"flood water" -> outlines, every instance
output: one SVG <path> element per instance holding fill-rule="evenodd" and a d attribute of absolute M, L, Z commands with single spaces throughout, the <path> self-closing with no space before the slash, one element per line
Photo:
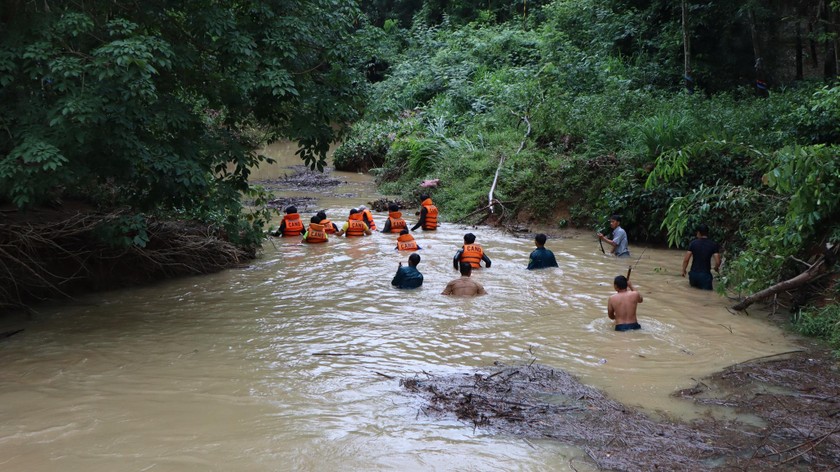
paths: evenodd
<path fill-rule="evenodd" d="M 151 286 L 91 295 L 70 303 L 40 307 L 23 332 L 0 343 L 0 471 L 149 471 L 516 470 L 529 471 L 588 470 L 580 450 L 548 442 L 493 436 L 450 418 L 427 417 L 421 401 L 401 390 L 397 378 L 493 369 L 493 363 L 537 362 L 568 370 L 626 404 L 689 419 L 705 410 L 668 395 L 727 365 L 796 348 L 795 342 L 760 316 L 733 315 L 726 310 L 730 302 L 714 293 L 692 290 L 679 274 L 683 251 L 632 248 L 631 260 L 602 256 L 595 236 L 548 240 L 547 247 L 557 255 L 559 270 L 525 271 L 533 242 L 486 227 L 472 228 L 445 223 L 439 232 L 417 234 L 425 283 L 420 290 L 400 291 L 389 286 L 394 271 L 407 254 L 394 251 L 394 236 L 376 233 L 368 238 L 335 238 L 325 245 L 303 245 L 291 238 L 267 241 L 262 256 L 247 267 L 205 276 L 168 281 Z M 494 264 L 473 274 L 490 294 L 472 299 L 441 297 L 444 284 L 457 276 L 451 260 L 467 231 L 474 232 Z M 606 298 L 613 292 L 611 280 L 633 263 L 632 279 L 646 300 L 638 309 L 642 331 L 616 333 L 606 315 Z M 326 208 L 334 221 L 342 221 L 350 207 L 379 198 L 367 176 L 336 173 L 348 183 L 317 195 L 318 208 Z M 378 225 L 384 224 L 384 214 L 374 213 Z M 413 224 L 413 209 L 404 212 Z"/>

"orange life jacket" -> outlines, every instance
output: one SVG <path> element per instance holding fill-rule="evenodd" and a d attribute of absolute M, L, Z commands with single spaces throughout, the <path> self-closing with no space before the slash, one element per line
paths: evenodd
<path fill-rule="evenodd" d="M 397 239 L 397 249 L 400 250 L 411 251 L 415 251 L 419 249 L 419 248 L 413 236 L 409 234 L 402 234 Z"/>
<path fill-rule="evenodd" d="M 335 226 L 333 224 L 329 219 L 323 219 L 320 224 L 324 226 L 324 231 L 328 234 L 335 234 L 336 232 Z"/>
<path fill-rule="evenodd" d="M 373 219 L 372 212 L 368 209 L 366 209 L 362 211 L 363 218 L 363 221 L 366 220 L 366 224 L 368 224 L 370 230 L 375 231 L 377 230 L 376 225 Z"/>
<path fill-rule="evenodd" d="M 302 234 L 304 230 L 303 224 L 298 213 L 292 213 L 284 215 L 283 219 L 285 223 L 282 235 L 283 237 L 287 237 L 298 236 Z"/>
<path fill-rule="evenodd" d="M 349 216 L 348 223 L 348 228 L 345 233 L 345 237 L 350 237 L 365 236 L 365 230 L 367 226 L 362 219 L 362 213 L 356 213 Z"/>
<path fill-rule="evenodd" d="M 325 243 L 328 241 L 326 233 L 322 224 L 310 223 L 304 242 L 309 243 Z"/>
<path fill-rule="evenodd" d="M 401 212 L 389 212 L 390 230 L 391 233 L 400 233 L 402 230 L 407 228 L 407 224 L 405 220 L 401 216 Z"/>
<path fill-rule="evenodd" d="M 438 210 L 429 197 L 421 203 L 421 206 L 427 209 L 426 217 L 421 226 L 423 230 L 436 230 L 438 223 Z"/>
<path fill-rule="evenodd" d="M 460 261 L 468 263 L 474 268 L 479 268 L 480 266 L 479 262 L 482 260 L 483 254 L 483 250 L 481 246 L 477 244 L 468 244 L 463 246 L 463 251 L 461 255 Z"/>

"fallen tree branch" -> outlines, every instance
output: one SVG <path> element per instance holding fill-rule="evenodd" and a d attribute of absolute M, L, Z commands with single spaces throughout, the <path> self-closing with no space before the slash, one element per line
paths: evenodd
<path fill-rule="evenodd" d="M 798 275 L 790 279 L 778 283 L 772 286 L 751 295 L 732 307 L 735 310 L 742 311 L 754 303 L 767 298 L 783 291 L 799 287 L 807 283 L 818 276 L 821 269 L 824 265 L 824 256 L 820 256 L 820 259 L 805 271 Z"/>

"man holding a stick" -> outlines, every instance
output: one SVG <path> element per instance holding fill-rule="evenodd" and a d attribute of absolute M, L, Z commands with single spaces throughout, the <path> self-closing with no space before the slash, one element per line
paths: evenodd
<path fill-rule="evenodd" d="M 600 241 L 606 242 L 612 246 L 611 252 L 618 257 L 629 257 L 630 253 L 628 247 L 628 241 L 626 232 L 620 225 L 622 216 L 615 214 L 610 217 L 609 223 L 612 229 L 612 239 L 607 238 L 605 235 L 599 232 L 597 235 Z"/>
<path fill-rule="evenodd" d="M 614 278 L 614 288 L 618 293 L 611 295 L 608 301 L 608 317 L 615 321 L 615 331 L 624 331 L 641 329 L 636 317 L 637 305 L 643 302 L 643 298 L 640 292 L 634 290 L 632 284 L 627 277 L 620 275 Z"/>

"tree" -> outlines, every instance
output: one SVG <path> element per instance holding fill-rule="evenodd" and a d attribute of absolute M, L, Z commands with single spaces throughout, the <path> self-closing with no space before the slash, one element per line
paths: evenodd
<path fill-rule="evenodd" d="M 11 1 L 0 7 L 0 159 L 0 198 L 23 208 L 65 195 L 84 196 L 100 205 L 129 206 L 140 212 L 180 214 L 220 222 L 234 240 L 246 228 L 253 244 L 263 219 L 242 220 L 240 194 L 248 191 L 249 168 L 267 160 L 254 152 L 258 129 L 262 139 L 290 138 L 299 141 L 301 157 L 312 167 L 323 168 L 328 147 L 343 131 L 342 125 L 356 117 L 364 80 L 354 65 L 352 33 L 360 12 L 353 0 L 180 0 L 53 2 L 47 0 L 36 2 Z"/>

